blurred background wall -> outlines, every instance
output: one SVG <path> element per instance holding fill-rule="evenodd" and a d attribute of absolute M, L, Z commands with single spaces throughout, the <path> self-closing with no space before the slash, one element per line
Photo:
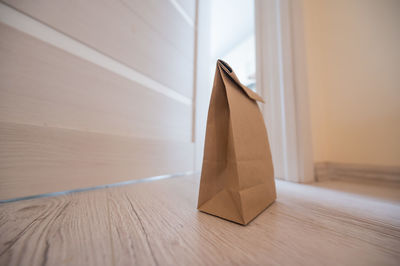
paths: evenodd
<path fill-rule="evenodd" d="M 396 0 L 339 0 L 333 1 L 303 0 L 307 57 L 314 158 L 314 162 L 328 162 L 387 166 L 400 166 L 400 40 L 400 1 Z"/>

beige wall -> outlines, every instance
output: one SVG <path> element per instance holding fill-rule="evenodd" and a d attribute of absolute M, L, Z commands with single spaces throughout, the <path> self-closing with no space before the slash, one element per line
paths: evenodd
<path fill-rule="evenodd" d="M 316 162 L 327 161 L 334 162 L 400 166 L 400 1 L 396 0 L 304 0 L 304 11 L 311 110 L 314 157 Z"/>

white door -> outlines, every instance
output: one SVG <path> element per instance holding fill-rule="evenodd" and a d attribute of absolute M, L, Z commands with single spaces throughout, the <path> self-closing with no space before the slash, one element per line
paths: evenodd
<path fill-rule="evenodd" d="M 159 0 L 147 1 L 55 1 L 5 0 L 0 7 L 0 200 L 4 200 L 52 192 L 77 189 L 155 176 L 193 171 L 195 150 L 194 97 L 196 0 L 174 1 Z"/>

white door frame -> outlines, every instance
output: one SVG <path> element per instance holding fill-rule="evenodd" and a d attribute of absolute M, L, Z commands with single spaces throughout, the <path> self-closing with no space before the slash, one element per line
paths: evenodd
<path fill-rule="evenodd" d="M 210 62 L 211 58 L 210 49 L 211 5 L 210 0 L 196 0 L 195 34 L 194 65 L 195 63 L 194 72 L 193 115 L 193 141 L 195 146 L 194 163 L 194 170 L 196 173 L 200 173 L 202 165 L 204 145 L 206 124 L 211 89 L 210 70 Z"/>
<path fill-rule="evenodd" d="M 262 107 L 269 134 L 276 178 L 305 183 L 314 181 L 314 174 L 309 107 L 303 22 L 301 1 L 293 0 L 255 0 L 256 55 L 257 71 L 256 75 L 257 81 L 257 88 L 261 88 L 260 92 L 267 103 Z M 204 143 L 206 120 L 211 82 L 209 77 L 210 5 L 210 0 L 197 0 L 196 30 L 194 97 L 193 103 L 194 109 L 194 117 L 193 140 L 195 144 L 195 171 L 199 172 L 201 168 L 202 157 Z"/>
<path fill-rule="evenodd" d="M 311 133 L 307 79 L 303 21 L 302 6 L 301 1 L 291 0 L 255 0 L 256 51 L 257 71 L 256 75 L 257 81 L 257 88 L 261 88 L 260 92 L 266 101 L 263 111 L 269 135 L 276 177 L 282 179 L 297 182 L 305 183 L 314 181 L 314 171 L 311 138 Z"/>

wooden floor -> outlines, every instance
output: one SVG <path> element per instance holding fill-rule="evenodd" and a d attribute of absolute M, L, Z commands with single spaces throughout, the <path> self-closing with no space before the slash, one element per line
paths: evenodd
<path fill-rule="evenodd" d="M 400 265 L 400 188 L 396 186 L 387 187 L 370 184 L 361 185 L 339 181 L 328 181 L 312 185 L 305 185 L 277 181 L 278 200 L 246 227 L 196 211 L 198 176 L 174 178 L 114 188 L 78 193 L 55 197 L 34 199 L 0 205 L 0 265 L 231 265 Z"/>

